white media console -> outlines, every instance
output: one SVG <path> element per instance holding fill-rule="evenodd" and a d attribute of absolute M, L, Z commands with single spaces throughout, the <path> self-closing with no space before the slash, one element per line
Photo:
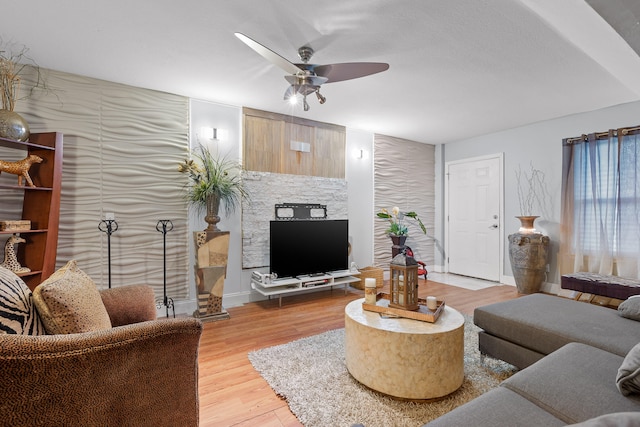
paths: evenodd
<path fill-rule="evenodd" d="M 292 278 L 272 279 L 267 275 L 256 272 L 252 273 L 251 284 L 252 289 L 267 297 L 278 296 L 279 300 L 279 307 L 282 303 L 282 296 L 289 294 L 315 289 L 344 285 L 345 296 L 347 293 L 347 286 L 351 283 L 360 281 L 359 277 L 353 277 L 361 275 L 358 270 L 341 270 L 319 275 L 303 275 Z"/>

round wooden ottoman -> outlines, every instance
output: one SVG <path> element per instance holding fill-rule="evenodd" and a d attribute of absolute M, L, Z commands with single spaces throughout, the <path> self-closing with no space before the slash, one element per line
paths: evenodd
<path fill-rule="evenodd" d="M 345 309 L 345 340 L 347 369 L 354 378 L 364 385 L 372 389 L 397 398 L 416 400 L 437 398 L 445 396 L 457 390 L 462 384 L 464 377 L 464 317 L 458 311 L 445 305 L 443 312 L 435 323 L 401 318 L 386 318 L 375 312 L 363 310 L 362 305 L 365 299 L 357 299 L 348 304 Z"/>

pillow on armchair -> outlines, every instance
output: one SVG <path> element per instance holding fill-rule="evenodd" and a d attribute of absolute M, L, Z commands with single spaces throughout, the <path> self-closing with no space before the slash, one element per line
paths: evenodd
<path fill-rule="evenodd" d="M 0 266 L 0 334 L 4 333 L 9 334 L 40 335 L 45 333 L 44 327 L 33 303 L 32 293 L 22 279 L 13 272 Z"/>
<path fill-rule="evenodd" d="M 111 328 L 110 319 L 99 292 L 93 280 L 77 266 L 76 260 L 72 260 L 35 288 L 33 296 L 36 307 L 48 334 L 67 334 L 97 331 Z"/>

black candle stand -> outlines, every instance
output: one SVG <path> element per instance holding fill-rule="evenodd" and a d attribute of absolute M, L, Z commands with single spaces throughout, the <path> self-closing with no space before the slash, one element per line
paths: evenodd
<path fill-rule="evenodd" d="M 118 229 L 118 225 L 116 221 L 111 219 L 106 219 L 99 222 L 98 228 L 101 232 L 105 232 L 107 235 L 108 257 L 108 284 L 109 290 L 111 287 L 111 235 Z"/>
<path fill-rule="evenodd" d="M 166 317 L 169 318 L 169 308 L 171 308 L 173 312 L 173 316 L 175 319 L 175 309 L 173 299 L 167 296 L 167 279 L 166 256 L 166 235 L 168 232 L 173 230 L 173 224 L 171 220 L 159 220 L 156 225 L 156 230 L 163 234 L 163 270 L 164 274 L 163 281 L 163 299 L 162 303 L 156 304 L 157 308 L 161 308 L 163 305 L 166 309 Z"/>

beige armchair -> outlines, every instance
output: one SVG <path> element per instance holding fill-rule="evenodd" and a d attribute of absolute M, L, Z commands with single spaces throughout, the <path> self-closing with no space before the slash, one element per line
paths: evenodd
<path fill-rule="evenodd" d="M 197 426 L 199 419 L 198 394 L 198 350 L 202 327 L 201 322 L 193 318 L 157 319 L 153 291 L 149 286 L 126 286 L 100 292 L 113 327 L 102 331 L 73 334 L 32 336 L 28 335 L 0 334 L 0 426 Z"/>

